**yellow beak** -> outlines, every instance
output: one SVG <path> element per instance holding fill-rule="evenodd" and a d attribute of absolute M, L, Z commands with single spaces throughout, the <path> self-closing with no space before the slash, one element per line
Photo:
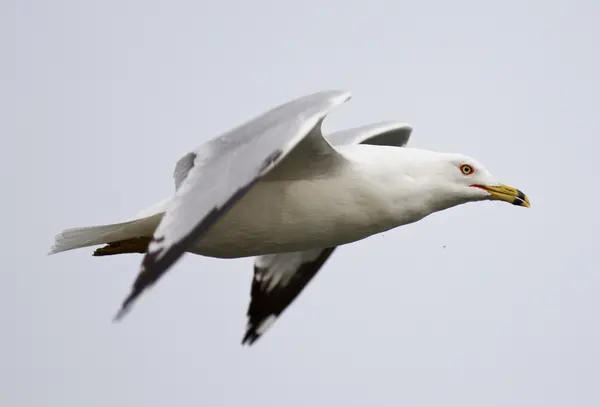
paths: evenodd
<path fill-rule="evenodd" d="M 501 184 L 497 186 L 475 185 L 472 186 L 477 187 L 487 191 L 491 194 L 492 198 L 496 200 L 501 200 L 519 206 L 530 207 L 530 202 L 527 196 L 521 191 L 515 188 L 505 185 Z"/>

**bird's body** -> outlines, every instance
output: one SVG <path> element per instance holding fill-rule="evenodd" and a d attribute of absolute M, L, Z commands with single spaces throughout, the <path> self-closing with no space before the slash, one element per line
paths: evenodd
<path fill-rule="evenodd" d="M 411 169 L 416 168 L 414 158 L 418 157 L 418 165 L 422 165 L 424 159 L 430 160 L 432 166 L 446 154 L 417 149 L 401 149 L 387 146 L 354 145 L 340 147 L 339 152 L 346 159 L 335 168 L 316 178 L 311 178 L 301 170 L 274 174 L 266 179 L 258 181 L 229 211 L 220 218 L 206 234 L 188 247 L 187 252 L 210 257 L 225 258 L 236 258 L 286 252 L 293 252 L 347 244 L 402 225 L 415 222 L 436 211 L 461 203 L 458 199 L 447 202 L 443 201 L 434 193 L 436 185 L 409 175 Z M 115 237 L 105 236 L 103 244 L 115 239 L 122 240 L 139 237 L 152 237 L 168 204 L 167 199 L 143 212 L 151 213 L 142 217 L 124 235 L 122 230 Z M 399 172 L 407 176 L 398 177 Z"/>
<path fill-rule="evenodd" d="M 260 181 L 218 221 L 204 237 L 195 243 L 192 252 L 211 257 L 240 257 L 307 250 L 316 248 L 337 246 L 356 241 L 406 223 L 414 222 L 426 215 L 427 209 L 424 205 L 397 205 L 403 194 L 411 189 L 410 181 L 390 178 L 390 170 L 398 166 L 399 148 L 360 145 L 349 147 L 341 151 L 349 160 L 328 175 L 313 179 L 281 179 L 277 177 Z M 352 152 L 360 152 L 361 162 L 352 158 Z M 406 184 L 404 189 L 398 184 Z"/>
<path fill-rule="evenodd" d="M 110 244 L 95 254 L 145 253 L 142 269 L 118 316 L 120 318 L 145 288 L 153 284 L 179 256 L 186 252 L 221 258 L 257 257 L 249 311 L 249 325 L 243 342 L 253 343 L 290 304 L 317 272 L 335 248 L 402 225 L 415 222 L 430 214 L 467 202 L 495 199 L 526 206 L 530 203 L 522 192 L 498 183 L 482 165 L 467 156 L 402 147 L 408 142 L 411 127 L 397 123 L 382 123 L 344 131 L 324 137 L 319 129 L 322 121 L 330 109 L 350 98 L 348 93 L 332 91 L 307 96 L 285 104 L 205 144 L 179 161 L 174 172 L 176 191 L 174 196 L 147 209 L 126 222 L 67 230 L 58 235 L 52 253 L 100 244 Z"/>

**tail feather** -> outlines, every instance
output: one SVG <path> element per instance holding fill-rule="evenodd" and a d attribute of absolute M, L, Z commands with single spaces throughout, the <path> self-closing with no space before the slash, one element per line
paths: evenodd
<path fill-rule="evenodd" d="M 157 226 L 162 214 L 158 214 L 144 218 L 120 223 L 68 229 L 63 231 L 56 235 L 54 244 L 50 250 L 49 255 L 75 249 L 114 242 L 141 237 L 151 236 Z"/>

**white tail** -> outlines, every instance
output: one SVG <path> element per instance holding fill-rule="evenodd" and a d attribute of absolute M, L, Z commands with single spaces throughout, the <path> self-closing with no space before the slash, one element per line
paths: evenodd
<path fill-rule="evenodd" d="M 65 230 L 56 235 L 54 244 L 48 254 L 53 254 L 65 251 L 86 247 L 120 241 L 140 237 L 151 237 L 163 215 L 164 208 L 168 200 L 165 200 L 141 212 L 133 218 L 127 221 L 113 224 L 74 228 Z"/>

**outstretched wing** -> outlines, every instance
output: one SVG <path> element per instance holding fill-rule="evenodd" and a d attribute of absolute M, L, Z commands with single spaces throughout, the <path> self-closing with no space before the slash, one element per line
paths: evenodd
<path fill-rule="evenodd" d="M 299 98 L 275 108 L 219 137 L 211 140 L 192 153 L 184 156 L 176 166 L 174 174 L 176 189 L 174 197 L 169 203 L 143 258 L 140 271 L 129 294 L 115 318 L 122 318 L 135 300 L 144 290 L 156 282 L 184 253 L 190 245 L 202 237 L 218 219 L 222 216 L 262 177 L 275 167 L 298 145 L 309 145 L 311 150 L 323 154 L 337 154 L 331 145 L 322 136 L 320 129 L 322 121 L 330 111 L 350 98 L 350 93 L 339 91 L 326 91 Z"/>
<path fill-rule="evenodd" d="M 336 248 L 334 247 L 297 252 L 283 253 L 258 256 L 255 261 L 250 303 L 247 313 L 248 321 L 245 335 L 242 340 L 242 344 L 252 345 L 275 321 L 280 315 L 298 296 L 317 273 Z M 365 144 L 386 145 L 402 147 L 406 145 L 413 129 L 407 124 L 395 122 L 381 122 L 360 127 L 336 132 L 326 137 L 333 145 L 356 144 Z"/>

